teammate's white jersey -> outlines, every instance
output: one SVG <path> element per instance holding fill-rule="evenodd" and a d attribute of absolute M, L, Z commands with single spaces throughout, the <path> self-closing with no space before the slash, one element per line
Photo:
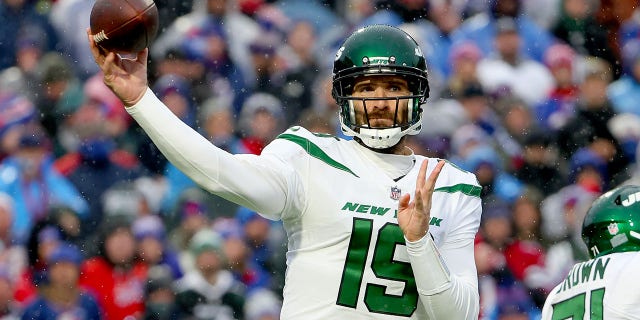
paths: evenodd
<path fill-rule="evenodd" d="M 570 319 L 575 320 L 588 319 L 595 320 L 640 319 L 640 276 L 638 270 L 640 270 L 640 252 L 623 252 L 610 254 L 576 264 L 572 269 L 565 280 L 553 289 L 545 302 L 541 319 L 548 320 Z"/>
<path fill-rule="evenodd" d="M 300 127 L 291 128 L 268 145 L 261 155 L 231 155 L 213 146 L 194 131 L 182 124 L 148 91 L 142 101 L 128 110 L 168 158 L 195 181 L 208 190 L 259 212 L 270 219 L 282 219 L 288 236 L 287 268 L 281 319 L 470 319 L 476 317 L 478 308 L 477 277 L 473 254 L 473 240 L 479 226 L 481 213 L 480 188 L 474 175 L 448 164 L 441 171 L 433 193 L 429 232 L 431 237 L 417 244 L 407 243 L 397 223 L 396 212 L 400 195 L 406 193 L 414 197 L 417 176 L 422 162 L 428 160 L 421 156 L 380 155 L 353 142 L 331 136 L 314 134 Z M 429 159 L 427 177 L 437 164 L 437 159 Z M 405 175 L 395 181 L 388 174 L 401 172 Z"/>

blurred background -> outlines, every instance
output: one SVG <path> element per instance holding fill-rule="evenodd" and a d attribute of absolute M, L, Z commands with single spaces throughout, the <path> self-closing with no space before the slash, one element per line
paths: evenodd
<path fill-rule="evenodd" d="M 537 319 L 548 292 L 565 277 L 572 264 L 588 257 L 580 236 L 581 221 L 592 201 L 604 191 L 622 184 L 639 184 L 640 98 L 640 8 L 637 0 L 194 0 L 156 0 L 160 15 L 160 31 L 150 50 L 150 87 L 177 116 L 219 147 L 233 153 L 258 153 L 283 130 L 294 125 L 341 137 L 335 103 L 330 93 L 333 56 L 344 38 L 361 26 L 380 23 L 398 26 L 413 36 L 422 48 L 428 63 L 431 95 L 424 107 L 424 128 L 419 136 L 407 136 L 416 154 L 445 158 L 476 174 L 482 186 L 483 215 L 476 242 L 482 319 Z M 102 81 L 88 47 L 85 32 L 94 0 L 0 0 L 0 319 L 278 319 L 285 268 L 286 236 L 280 224 L 201 190 L 163 157 Z"/>

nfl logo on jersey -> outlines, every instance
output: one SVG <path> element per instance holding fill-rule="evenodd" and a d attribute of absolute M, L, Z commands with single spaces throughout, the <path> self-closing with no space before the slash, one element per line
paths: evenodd
<path fill-rule="evenodd" d="M 391 191 L 390 195 L 391 199 L 395 200 L 399 200 L 401 194 L 401 190 L 396 186 L 392 187 L 391 186 Z"/>

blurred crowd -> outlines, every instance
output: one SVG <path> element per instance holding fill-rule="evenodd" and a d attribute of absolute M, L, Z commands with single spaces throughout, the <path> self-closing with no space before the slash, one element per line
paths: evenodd
<path fill-rule="evenodd" d="M 415 38 L 427 58 L 431 91 L 420 136 L 407 136 L 416 154 L 449 159 L 453 164 L 476 174 L 482 188 L 483 215 L 476 245 L 482 319 L 536 319 L 548 292 L 565 277 L 573 263 L 588 258 L 580 236 L 582 219 L 592 201 L 607 189 L 623 184 L 639 184 L 640 98 L 640 8 L 636 0 L 165 0 L 155 0 L 160 14 L 160 31 L 150 50 L 150 87 L 177 116 L 217 146 L 232 153 L 257 153 L 288 126 L 301 125 L 312 131 L 344 137 L 340 132 L 335 101 L 331 95 L 331 66 L 340 42 L 358 27 L 379 23 L 401 27 Z M 0 0 L 0 319 L 278 319 L 284 279 L 287 242 L 281 224 L 204 191 L 169 163 L 125 111 L 121 102 L 106 88 L 90 53 L 85 34 L 94 0 Z"/>

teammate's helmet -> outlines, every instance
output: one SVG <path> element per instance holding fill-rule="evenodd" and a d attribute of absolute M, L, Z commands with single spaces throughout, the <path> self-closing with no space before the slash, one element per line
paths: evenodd
<path fill-rule="evenodd" d="M 418 134 L 421 128 L 422 105 L 428 97 L 429 91 L 425 59 L 419 46 L 407 33 L 395 27 L 384 25 L 372 25 L 358 30 L 348 37 L 336 54 L 333 70 L 333 96 L 340 107 L 340 118 L 342 131 L 347 135 L 359 137 L 368 147 L 380 149 L 390 147 L 398 143 L 401 137 L 408 134 L 413 135 Z M 384 75 L 403 76 L 408 83 L 412 95 L 389 98 L 385 99 L 395 100 L 399 107 L 400 100 L 408 100 L 408 123 L 398 123 L 397 114 L 393 125 L 389 127 L 370 128 L 368 124 L 356 124 L 353 101 L 380 100 L 380 98 L 352 98 L 355 78 L 367 75 Z"/>
<path fill-rule="evenodd" d="M 640 186 L 633 186 L 629 185 L 616 188 L 600 196 L 592 205 L 585 217 L 582 230 L 582 237 L 589 250 L 589 253 L 592 258 L 616 252 L 636 251 L 640 251 Z"/>

